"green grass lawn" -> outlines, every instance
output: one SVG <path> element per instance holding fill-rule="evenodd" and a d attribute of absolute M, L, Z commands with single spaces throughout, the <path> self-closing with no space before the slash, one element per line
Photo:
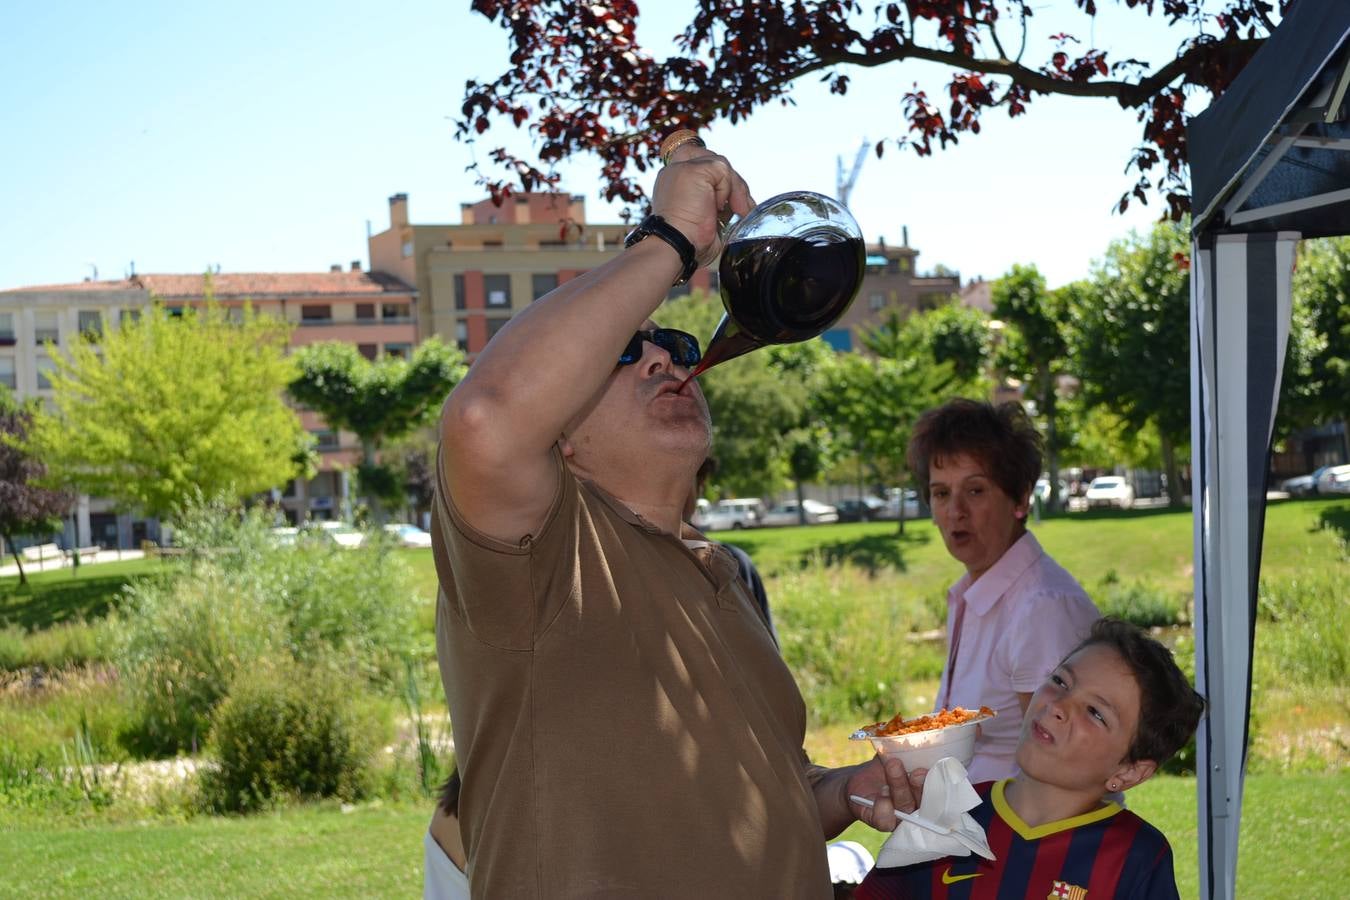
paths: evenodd
<path fill-rule="evenodd" d="M 128 808 L 66 817 L 49 812 L 0 813 L 0 896 L 409 896 L 418 893 L 421 876 L 421 839 L 430 803 L 385 803 L 343 812 L 334 805 L 303 806 L 253 818 L 192 818 L 186 822 Z M 878 678 L 903 680 L 883 699 L 927 704 L 941 664 L 940 642 L 903 640 L 908 627 L 936 628 L 945 589 L 960 573 L 930 521 L 909 522 L 902 537 L 892 522 L 726 532 L 717 536 L 747 548 L 763 572 L 787 640 L 810 636 L 830 660 L 860 659 L 839 642 L 846 623 L 866 637 L 892 634 L 894 655 Z M 1258 668 L 1267 667 L 1254 692 L 1254 774 L 1248 781 L 1238 885 L 1241 897 L 1335 896 L 1350 877 L 1338 831 L 1322 813 L 1350 802 L 1350 769 L 1343 735 L 1350 718 L 1350 686 L 1314 679 L 1285 686 L 1280 667 L 1290 656 L 1263 657 L 1267 646 L 1288 655 L 1290 648 L 1275 641 L 1282 628 L 1263 621 L 1257 636 Z M 1055 517 L 1034 526 L 1041 543 L 1094 593 L 1113 581 L 1145 580 L 1162 590 L 1190 595 L 1192 522 L 1189 511 L 1143 510 Z M 34 574 L 22 591 L 14 578 L 0 578 L 0 638 L 18 629 L 23 647 L 88 628 L 76 623 L 106 616 L 123 584 L 165 571 L 165 561 L 145 560 Z M 41 695 L 0 696 L 0 742 L 54 753 L 71 741 L 71 730 L 84 712 L 92 735 L 110 747 L 121 707 L 107 667 L 74 668 Z M 1273 504 L 1267 515 L 1263 570 L 1266 580 L 1316 576 L 1337 585 L 1350 577 L 1350 500 L 1318 500 Z M 1184 778 L 1159 778 L 1131 793 L 1132 806 L 1164 830 L 1175 846 L 1182 896 L 1196 895 L 1195 782 Z M 830 765 L 849 748 L 841 736 L 855 724 L 849 713 L 842 724 L 826 715 L 807 738 L 812 756 Z M 442 703 L 430 641 L 435 605 L 428 603 L 418 609 L 427 708 Z M 429 550 L 403 550 L 417 595 L 434 599 L 437 583 Z M 857 664 L 821 665 L 796 672 L 808 695 L 821 693 L 809 680 L 872 677 Z M 848 835 L 875 849 L 884 838 L 857 827 Z M 1310 755 L 1299 740 L 1322 748 Z"/>
<path fill-rule="evenodd" d="M 303 807 L 250 818 L 216 818 L 89 827 L 76 823 L 0 819 L 0 895 L 20 897 L 410 897 L 421 891 L 421 840 L 429 814 L 429 804 L 387 804 L 361 807 L 345 813 L 331 805 Z M 1337 897 L 1350 877 L 1350 862 L 1342 851 L 1341 825 L 1325 811 L 1342 809 L 1350 800 L 1350 773 L 1333 776 L 1254 776 L 1248 779 L 1241 838 L 1237 889 L 1241 898 Z M 1181 897 L 1197 897 L 1195 779 L 1160 777 L 1129 793 L 1130 807 L 1163 830 L 1173 844 Z M 856 824 L 844 836 L 861 842 L 875 853 L 886 836 Z"/>
<path fill-rule="evenodd" d="M 28 586 L 20 587 L 18 575 L 0 578 L 0 627 L 11 624 L 34 630 L 65 622 L 94 619 L 106 615 L 113 606 L 122 587 L 134 579 L 154 574 L 162 570 L 166 563 L 153 559 L 137 559 L 40 572 L 35 571 L 28 574 Z"/>

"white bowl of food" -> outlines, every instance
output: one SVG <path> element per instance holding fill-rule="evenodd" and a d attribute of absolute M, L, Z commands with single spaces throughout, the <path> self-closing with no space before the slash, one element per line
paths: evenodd
<path fill-rule="evenodd" d="M 943 758 L 954 757 L 965 766 L 969 766 L 974 754 L 974 745 L 979 722 L 996 714 L 987 706 L 974 710 L 956 707 L 909 719 L 898 715 L 889 721 L 865 726 L 849 736 L 853 740 L 868 740 L 882 757 L 900 757 L 907 770 L 928 769 Z"/>

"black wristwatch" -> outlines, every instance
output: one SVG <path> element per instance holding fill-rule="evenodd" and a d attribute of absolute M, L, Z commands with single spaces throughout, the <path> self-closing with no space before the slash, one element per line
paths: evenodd
<path fill-rule="evenodd" d="M 654 235 L 669 244 L 678 254 L 683 265 L 682 271 L 673 286 L 682 285 L 689 281 L 697 267 L 694 246 L 681 232 L 659 215 L 652 214 L 645 217 L 641 222 L 626 238 L 624 242 L 625 248 L 631 247 L 650 235 Z"/>

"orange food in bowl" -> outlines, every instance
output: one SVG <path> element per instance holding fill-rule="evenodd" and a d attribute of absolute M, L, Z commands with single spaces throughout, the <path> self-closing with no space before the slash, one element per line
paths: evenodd
<path fill-rule="evenodd" d="M 937 712 L 923 715 L 906 720 L 900 713 L 885 723 L 876 723 L 861 729 L 874 737 L 892 736 L 936 730 L 994 716 L 995 712 L 987 706 L 982 706 L 977 710 L 971 710 L 959 706 L 951 709 L 944 708 Z"/>

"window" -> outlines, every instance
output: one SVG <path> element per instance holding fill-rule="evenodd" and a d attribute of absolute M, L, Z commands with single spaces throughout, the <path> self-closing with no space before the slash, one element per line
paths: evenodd
<path fill-rule="evenodd" d="M 412 346 L 410 343 L 390 343 L 384 345 L 385 356 L 401 359 L 408 359 L 411 354 Z"/>
<path fill-rule="evenodd" d="M 41 390 L 51 388 L 50 374 L 55 370 L 55 363 L 50 357 L 38 357 L 36 361 L 37 379 L 37 388 Z"/>
<path fill-rule="evenodd" d="M 883 293 L 875 292 L 870 294 L 869 299 L 869 310 L 876 311 L 882 310 L 885 306 L 885 296 Z"/>
<path fill-rule="evenodd" d="M 181 318 L 184 314 L 184 307 L 180 305 L 174 305 L 172 306 L 166 306 L 165 311 L 166 315 L 171 318 Z"/>
<path fill-rule="evenodd" d="M 510 307 L 511 303 L 510 294 L 510 280 L 508 275 L 484 275 L 484 281 L 486 296 L 486 306 L 491 307 Z"/>
<path fill-rule="evenodd" d="M 139 322 L 141 315 L 141 309 L 123 309 L 119 315 L 119 325 L 122 326 Z"/>
<path fill-rule="evenodd" d="M 371 320 L 375 318 L 375 304 L 371 303 L 359 303 L 355 305 L 355 316 L 357 320 Z"/>
<path fill-rule="evenodd" d="M 456 322 L 455 330 L 457 347 L 463 352 L 468 352 L 468 331 L 467 324 L 463 319 Z"/>
<path fill-rule="evenodd" d="M 301 315 L 302 322 L 330 322 L 332 318 L 331 306 L 326 304 L 322 305 L 308 304 L 302 306 Z"/>
<path fill-rule="evenodd" d="M 0 384 L 12 390 L 17 390 L 16 364 L 14 358 L 10 357 L 0 356 Z"/>
<path fill-rule="evenodd" d="M 79 310 L 78 315 L 78 329 L 81 335 L 89 340 L 96 341 L 102 335 L 103 329 L 102 312 L 97 310 Z"/>
<path fill-rule="evenodd" d="M 315 449 L 321 452 L 331 451 L 335 451 L 339 449 L 339 439 L 337 433 L 331 430 L 325 429 L 310 432 L 315 441 Z"/>
<path fill-rule="evenodd" d="M 54 311 L 36 311 L 34 315 L 34 339 L 35 345 L 40 346 L 48 341 L 59 343 L 60 333 L 58 313 Z"/>
<path fill-rule="evenodd" d="M 358 353 L 366 359 L 373 361 L 377 357 L 379 348 L 377 344 L 365 343 L 357 344 Z"/>
<path fill-rule="evenodd" d="M 455 310 L 466 310 L 466 290 L 465 279 L 463 275 L 454 275 L 454 294 Z"/>
<path fill-rule="evenodd" d="M 483 250 L 494 251 L 503 249 L 503 242 L 500 240 L 483 240 Z"/>
<path fill-rule="evenodd" d="M 414 252 L 414 246 L 412 241 L 403 241 L 401 248 L 402 257 L 407 258 L 412 256 Z"/>
<path fill-rule="evenodd" d="M 532 277 L 532 301 L 538 299 L 558 287 L 558 278 L 556 274 L 534 274 Z"/>
<path fill-rule="evenodd" d="M 382 318 L 385 320 L 406 320 L 411 318 L 409 304 L 396 303 L 384 303 L 382 306 Z"/>
<path fill-rule="evenodd" d="M 14 327 L 14 317 L 12 313 L 0 313 L 0 346 L 13 346 L 16 341 L 16 337 Z"/>
<path fill-rule="evenodd" d="M 489 341 L 505 324 L 510 321 L 509 318 L 489 318 L 487 321 L 487 335 Z"/>

